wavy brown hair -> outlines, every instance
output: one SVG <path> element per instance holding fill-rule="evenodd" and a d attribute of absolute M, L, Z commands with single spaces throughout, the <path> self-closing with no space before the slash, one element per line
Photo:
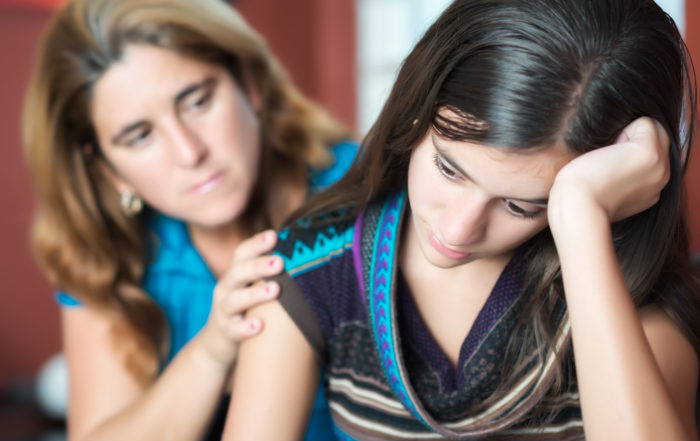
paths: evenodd
<path fill-rule="evenodd" d="M 23 120 L 23 135 L 26 157 L 33 176 L 38 199 L 38 208 L 31 236 L 32 246 L 43 270 L 58 289 L 70 293 L 88 307 L 96 308 L 114 319 L 116 336 L 126 333 L 135 338 L 121 339 L 125 362 L 137 377 L 148 380 L 156 372 L 159 360 L 167 353 L 168 342 L 166 324 L 161 310 L 141 289 L 146 259 L 144 215 L 131 219 L 120 210 L 118 196 L 96 163 L 99 147 L 89 112 L 93 87 L 105 71 L 122 56 L 128 44 L 146 44 L 169 49 L 186 56 L 225 67 L 241 86 L 252 84 L 260 96 L 261 158 L 259 178 L 240 221 L 246 230 L 252 233 L 272 226 L 273 210 L 272 196 L 287 183 L 277 178 L 306 172 L 307 168 L 322 166 L 329 160 L 328 146 L 349 136 L 348 132 L 318 107 L 299 93 L 263 41 L 229 5 L 217 0 L 74 0 L 60 10 L 45 31 L 38 50 L 38 58 L 25 101 Z"/>
<path fill-rule="evenodd" d="M 615 248 L 631 295 L 637 307 L 653 304 L 663 308 L 700 354 L 700 281 L 690 264 L 683 212 L 684 197 L 682 179 L 694 133 L 696 106 L 695 76 L 688 51 L 672 19 L 650 0 L 456 0 L 432 25 L 405 60 L 383 110 L 364 141 L 360 158 L 331 190 L 309 201 L 293 217 L 306 217 L 324 211 L 352 208 L 351 213 L 406 187 L 409 158 L 414 147 L 430 129 L 451 140 L 482 143 L 513 151 L 552 145 L 561 141 L 573 152 L 582 153 L 611 144 L 627 124 L 644 115 L 659 121 L 670 136 L 671 176 L 657 204 L 643 212 L 611 225 Z M 529 297 L 520 327 L 511 335 L 501 385 L 485 405 L 497 401 L 518 379 L 513 369 L 533 354 L 523 353 L 525 340 L 536 342 L 540 358 L 553 348 L 560 364 L 548 386 L 551 399 L 570 376 L 565 344 L 559 352 L 553 343 L 561 327 L 563 290 L 557 252 L 548 228 L 529 241 L 529 261 L 525 291 Z"/>

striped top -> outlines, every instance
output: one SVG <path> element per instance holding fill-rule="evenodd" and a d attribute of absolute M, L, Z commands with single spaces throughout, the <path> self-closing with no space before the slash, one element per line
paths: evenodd
<path fill-rule="evenodd" d="M 282 231 L 276 251 L 284 260 L 287 273 L 276 278 L 282 287 L 280 302 L 305 336 L 324 366 L 329 400 L 336 431 L 340 439 L 357 440 L 398 439 L 582 439 L 582 425 L 575 385 L 564 395 L 561 410 L 547 423 L 527 417 L 537 397 L 534 386 L 540 379 L 536 371 L 524 365 L 522 387 L 488 409 L 480 409 L 480 404 L 491 395 L 499 381 L 507 339 L 522 307 L 524 253 L 518 252 L 503 271 L 463 343 L 456 369 L 452 366 L 423 321 L 395 260 L 404 202 L 393 200 L 370 208 L 355 219 L 332 216 Z"/>

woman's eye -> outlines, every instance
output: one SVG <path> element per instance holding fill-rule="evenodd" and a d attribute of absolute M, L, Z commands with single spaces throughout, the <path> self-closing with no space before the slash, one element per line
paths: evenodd
<path fill-rule="evenodd" d="M 439 154 L 435 154 L 434 159 L 435 164 L 437 168 L 443 176 L 450 180 L 454 180 L 458 178 L 457 172 L 448 166 L 442 159 Z"/>
<path fill-rule="evenodd" d="M 207 88 L 207 90 L 193 95 L 189 99 L 185 101 L 184 106 L 186 111 L 197 111 L 205 109 L 211 101 L 213 94 L 213 90 Z"/>
<path fill-rule="evenodd" d="M 126 142 L 127 146 L 138 146 L 148 141 L 152 131 L 150 128 L 143 128 L 133 133 L 133 135 L 128 138 Z"/>
<path fill-rule="evenodd" d="M 511 214 L 517 217 L 526 218 L 530 219 L 538 216 L 544 211 L 541 209 L 537 209 L 539 210 L 533 211 L 527 210 L 522 207 L 511 200 L 505 198 L 504 203 L 507 211 Z"/>

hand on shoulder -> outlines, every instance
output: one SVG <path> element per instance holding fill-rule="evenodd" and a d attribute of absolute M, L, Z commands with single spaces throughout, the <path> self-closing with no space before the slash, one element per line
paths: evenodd
<path fill-rule="evenodd" d="M 276 256 L 266 255 L 276 244 L 277 237 L 274 231 L 267 230 L 245 240 L 237 247 L 232 264 L 217 284 L 214 290 L 211 312 L 207 323 L 202 330 L 198 339 L 207 355 L 229 368 L 237 357 L 238 343 L 259 333 L 263 325 L 260 319 L 253 317 L 244 317 L 246 311 L 256 305 L 275 299 L 279 293 L 279 287 L 276 282 L 262 282 L 263 278 L 279 274 L 285 268 L 282 259 Z"/>

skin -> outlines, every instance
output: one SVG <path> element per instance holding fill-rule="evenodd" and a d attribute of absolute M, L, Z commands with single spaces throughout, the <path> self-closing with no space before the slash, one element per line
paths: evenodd
<path fill-rule="evenodd" d="M 698 374 L 698 357 L 690 343 L 664 312 L 652 307 L 638 312 L 631 300 L 612 246 L 610 222 L 640 212 L 656 202 L 669 176 L 667 135 L 646 117 L 634 122 L 622 133 L 619 144 L 584 155 L 561 170 L 551 191 L 548 218 L 560 258 L 565 291 L 572 327 L 572 337 L 586 434 L 588 439 L 653 440 L 698 440 L 695 409 Z"/>
<path fill-rule="evenodd" d="M 91 115 L 102 154 L 101 169 L 119 192 L 127 191 L 140 196 L 155 209 L 186 222 L 193 243 L 219 280 L 214 291 L 212 309 L 207 324 L 175 357 L 163 372 L 147 384 L 138 383 L 127 369 L 120 353 L 114 349 L 113 335 L 136 346 L 135 336 L 89 308 L 62 308 L 64 345 L 70 374 L 69 435 L 70 440 L 153 439 L 191 440 L 201 438 L 227 384 L 238 350 L 238 342 L 262 330 L 262 321 L 253 314 L 245 319 L 242 314 L 253 305 L 275 298 L 280 290 L 275 283 L 252 283 L 261 278 L 279 273 L 284 266 L 277 257 L 260 257 L 274 246 L 277 236 L 270 230 L 249 238 L 240 229 L 237 220 L 245 207 L 256 180 L 260 153 L 260 127 L 256 112 L 260 104 L 255 89 L 241 87 L 223 67 L 194 60 L 165 49 L 144 45 L 133 45 L 126 48 L 122 59 L 110 67 L 95 84 L 91 104 Z"/>
<path fill-rule="evenodd" d="M 610 236 L 610 223 L 652 206 L 668 179 L 668 137 L 649 118 L 641 118 L 627 126 L 615 144 L 572 159 L 562 146 L 548 146 L 530 153 L 508 153 L 501 149 L 433 138 L 430 133 L 415 147 L 409 166 L 408 191 L 411 210 L 402 239 L 400 263 L 423 319 L 453 364 L 463 339 L 514 248 L 549 225 L 559 252 L 571 323 L 586 438 L 590 440 L 697 440 L 694 416 L 699 361 L 691 345 L 665 314 L 654 307 L 637 311 L 622 279 Z M 260 337 L 243 343 L 234 381 L 234 394 L 223 439 L 298 440 L 308 414 L 308 405 L 319 370 L 310 347 L 277 301 L 252 309 L 269 324 Z M 449 157 L 451 168 L 436 167 L 435 153 Z M 520 218 L 523 209 L 540 213 L 532 218 Z M 272 414 L 281 424 L 262 424 Z M 545 199 L 547 204 L 526 203 L 522 200 Z M 476 287 L 467 293 L 454 286 Z M 253 385 L 266 384 L 263 392 Z M 430 241 L 431 232 L 440 242 Z"/>
<path fill-rule="evenodd" d="M 413 150 L 408 170 L 408 196 L 410 207 L 399 257 L 402 270 L 410 287 L 417 305 L 436 341 L 455 366 L 462 343 L 500 274 L 510 259 L 515 248 L 547 227 L 546 205 L 549 191 L 560 168 L 572 158 L 562 145 L 527 151 L 511 152 L 469 143 L 452 141 L 439 137 L 431 130 Z M 464 286 L 471 287 L 465 293 Z"/>

